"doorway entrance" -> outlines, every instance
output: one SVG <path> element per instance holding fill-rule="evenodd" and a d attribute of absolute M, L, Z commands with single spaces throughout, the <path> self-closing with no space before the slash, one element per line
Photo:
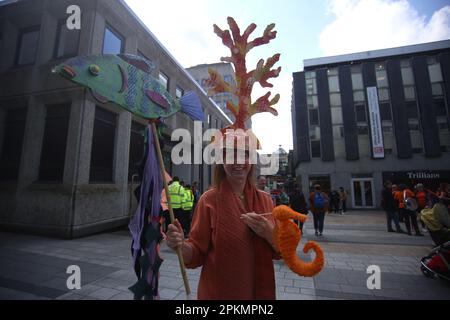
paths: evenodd
<path fill-rule="evenodd" d="M 372 178 L 360 178 L 356 179 L 352 179 L 352 202 L 354 208 L 375 208 L 375 203 L 374 182 Z"/>

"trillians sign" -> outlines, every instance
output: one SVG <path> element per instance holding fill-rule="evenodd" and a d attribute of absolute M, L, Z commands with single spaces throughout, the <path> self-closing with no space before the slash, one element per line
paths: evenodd
<path fill-rule="evenodd" d="M 438 170 L 434 171 L 430 170 L 412 170 L 410 171 L 388 172 L 383 172 L 383 182 L 386 182 L 388 180 L 396 184 L 403 183 L 407 184 L 408 186 L 412 187 L 418 183 L 423 183 L 426 188 L 435 189 L 439 187 L 440 183 L 442 183 L 450 181 L 450 171 Z"/>
<path fill-rule="evenodd" d="M 440 177 L 440 173 L 436 173 L 420 172 L 406 172 L 407 176 L 411 179 L 439 179 Z"/>
<path fill-rule="evenodd" d="M 383 135 L 381 123 L 379 105 L 378 100 L 377 87 L 367 87 L 367 94 L 369 113 L 370 126 L 372 142 L 372 154 L 373 158 L 377 159 L 384 158 L 385 156 L 384 150 Z"/>

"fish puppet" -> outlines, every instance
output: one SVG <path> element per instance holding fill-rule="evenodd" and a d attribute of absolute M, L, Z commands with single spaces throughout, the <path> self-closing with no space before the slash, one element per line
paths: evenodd
<path fill-rule="evenodd" d="M 179 99 L 173 98 L 163 85 L 151 75 L 153 67 L 151 62 L 137 56 L 125 54 L 117 55 L 95 55 L 74 57 L 55 67 L 52 71 L 65 78 L 84 87 L 89 88 L 94 98 L 101 103 L 114 103 L 141 118 L 155 120 L 168 117 L 179 111 L 186 113 L 193 120 L 203 121 L 204 117 L 199 98 L 194 92 L 188 92 Z M 129 227 L 132 237 L 131 251 L 133 259 L 134 270 L 138 279 L 136 283 L 129 288 L 134 294 L 134 299 L 158 299 L 159 270 L 162 260 L 159 253 L 162 236 L 159 225 L 162 179 L 154 145 L 155 141 L 149 124 L 145 133 L 145 144 L 143 164 L 140 174 L 142 179 L 138 194 L 138 205 L 134 216 L 130 222 Z"/>
<path fill-rule="evenodd" d="M 159 81 L 152 76 L 153 65 L 150 61 L 138 56 L 127 54 L 120 54 L 116 55 L 95 55 L 74 57 L 55 67 L 52 71 L 71 81 L 85 87 L 89 88 L 94 98 L 101 103 L 113 102 L 139 117 L 146 119 L 153 119 L 166 118 L 180 111 L 184 112 L 193 120 L 203 121 L 204 117 L 199 98 L 192 90 L 179 99 L 174 98 Z"/>

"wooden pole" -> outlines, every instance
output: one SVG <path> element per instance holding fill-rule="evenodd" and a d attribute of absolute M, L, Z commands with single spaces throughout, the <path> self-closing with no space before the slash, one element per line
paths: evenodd
<path fill-rule="evenodd" d="M 162 154 L 155 123 L 156 122 L 152 121 L 151 122 L 152 131 L 155 142 L 155 147 L 159 161 L 159 165 L 163 181 L 165 191 L 170 215 L 171 223 L 174 223 L 175 218 L 174 216 L 173 209 L 171 204 L 169 191 L 165 173 L 165 169 Z M 176 251 L 178 258 L 181 271 L 184 283 L 186 294 L 189 296 L 191 293 L 189 282 L 188 280 L 181 249 L 179 247 Z"/>

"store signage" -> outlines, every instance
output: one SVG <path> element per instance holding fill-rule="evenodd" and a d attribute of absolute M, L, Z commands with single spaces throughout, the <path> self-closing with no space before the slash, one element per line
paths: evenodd
<path fill-rule="evenodd" d="M 369 113 L 370 126 L 372 142 L 372 154 L 373 158 L 385 158 L 384 148 L 383 135 L 381 121 L 380 116 L 380 112 L 378 100 L 377 87 L 367 87 L 367 93 Z"/>

